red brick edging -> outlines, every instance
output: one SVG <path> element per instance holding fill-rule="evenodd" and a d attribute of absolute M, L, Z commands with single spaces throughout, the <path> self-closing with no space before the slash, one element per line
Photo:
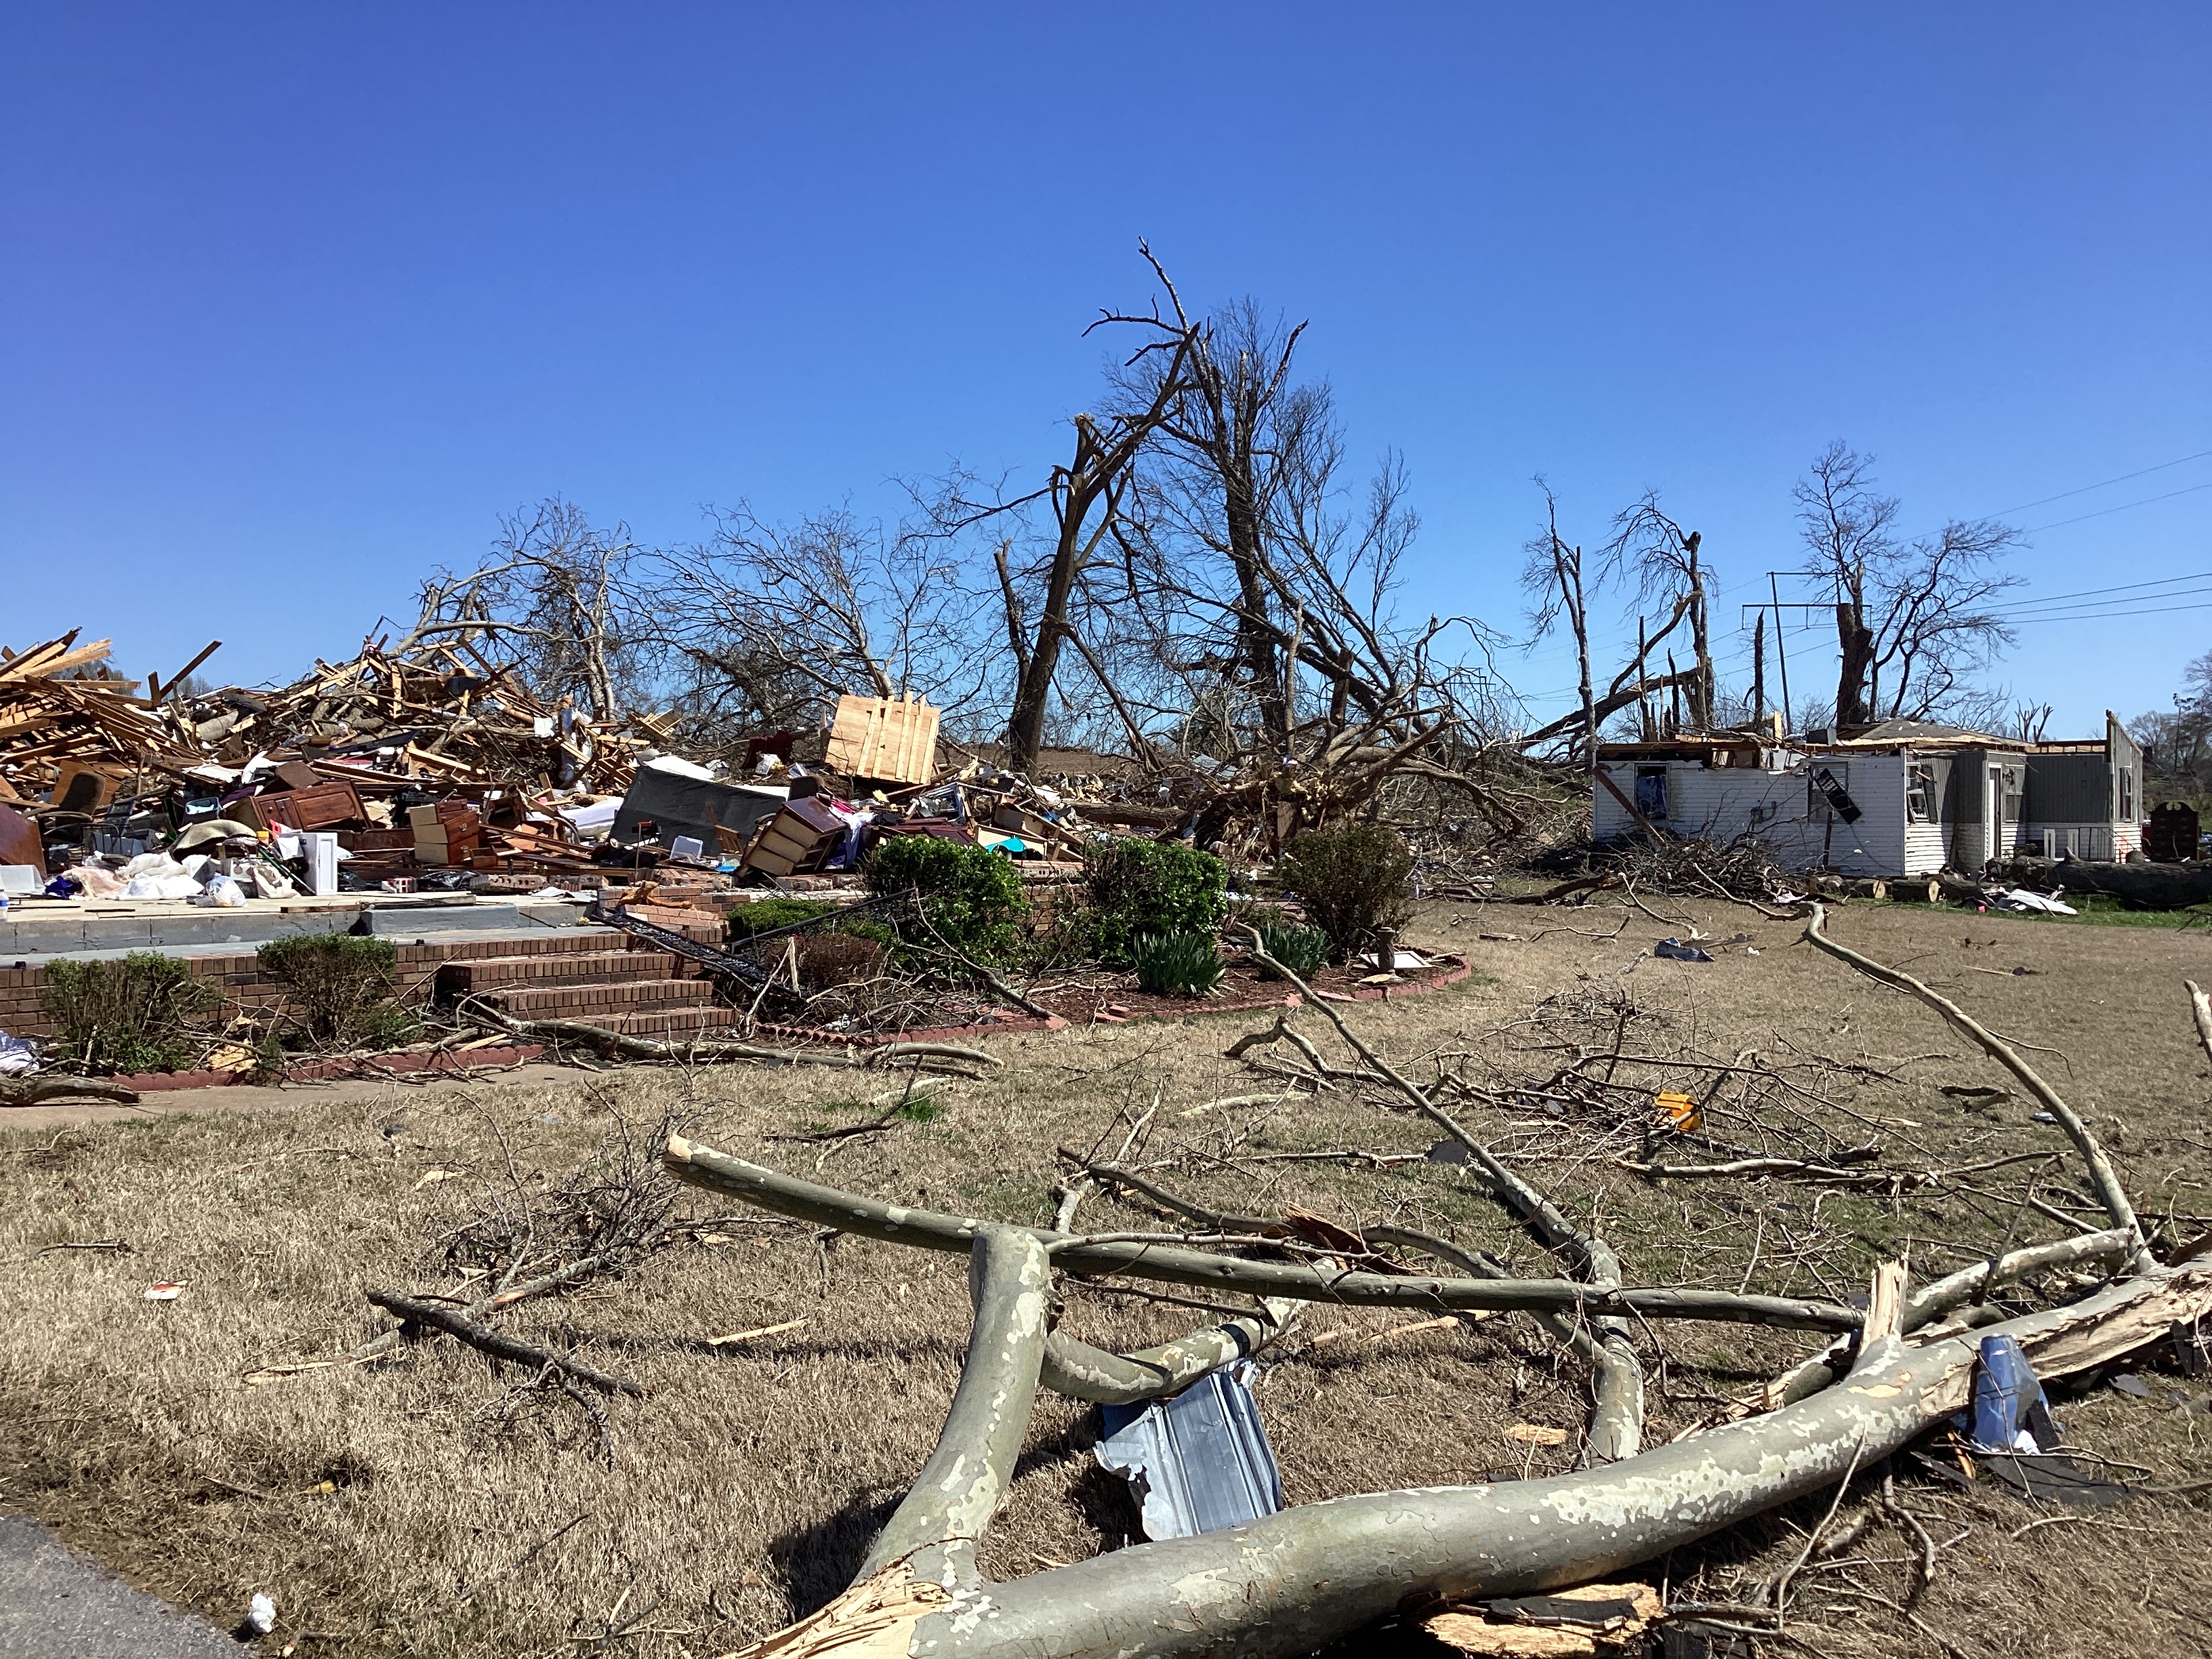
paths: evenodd
<path fill-rule="evenodd" d="M 452 1050 L 398 1051 L 376 1054 L 301 1060 L 283 1066 L 281 1082 L 313 1081 L 382 1072 L 403 1074 L 426 1071 L 464 1073 L 480 1066 L 508 1066 L 537 1059 L 548 1052 L 546 1044 L 518 1043 L 494 1045 L 463 1052 Z M 104 1080 L 140 1094 L 249 1084 L 265 1075 L 252 1070 L 203 1070 L 182 1073 L 158 1073 L 120 1075 Z"/>

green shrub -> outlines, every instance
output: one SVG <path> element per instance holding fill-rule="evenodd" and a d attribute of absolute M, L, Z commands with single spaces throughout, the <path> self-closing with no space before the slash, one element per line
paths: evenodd
<path fill-rule="evenodd" d="M 1334 955 L 1340 959 L 1368 946 L 1378 929 L 1398 927 L 1411 914 L 1412 854 L 1395 832 L 1381 824 L 1358 823 L 1335 830 L 1307 831 L 1292 842 L 1281 864 L 1283 885 L 1301 898 L 1310 919 L 1328 935 Z"/>
<path fill-rule="evenodd" d="M 732 909 L 727 917 L 726 939 L 732 943 L 740 943 L 755 935 L 815 919 L 843 907 L 834 902 L 786 898 L 774 898 L 757 902 Z"/>
<path fill-rule="evenodd" d="M 1140 988 L 1148 994 L 1160 995 L 1205 996 L 1214 992 L 1224 976 L 1224 966 L 1210 933 L 1179 933 L 1164 934 L 1139 934 L 1132 940 L 1129 948 Z"/>
<path fill-rule="evenodd" d="M 185 960 L 154 952 L 134 952 L 117 960 L 81 962 L 58 959 L 46 965 L 43 1006 L 58 1027 L 54 1050 L 94 1071 L 129 1073 L 182 1069 L 194 1063 L 204 1040 L 191 1026 L 216 1011 L 222 999 L 216 987 L 194 978 Z"/>
<path fill-rule="evenodd" d="M 1320 927 L 1299 924 L 1261 922 L 1256 925 L 1263 951 L 1301 980 L 1310 979 L 1328 959 L 1333 946 L 1329 935 Z M 1261 976 L 1270 979 L 1280 977 L 1273 969 L 1262 965 Z"/>
<path fill-rule="evenodd" d="M 397 981 L 396 950 L 386 939 L 333 933 L 299 934 L 258 946 L 256 954 L 260 972 L 285 988 L 295 1025 L 291 1034 L 298 1046 L 347 1048 L 390 1048 L 410 1041 L 419 1027 L 416 1018 L 392 1000 Z"/>
<path fill-rule="evenodd" d="M 921 918 L 902 925 L 910 933 L 908 942 L 925 951 L 951 947 L 979 962 L 1006 962 L 1021 947 L 1019 921 L 1030 908 L 1011 859 L 987 849 L 925 836 L 900 836 L 885 838 L 868 857 L 865 872 L 872 890 L 880 894 L 910 892 L 919 895 Z"/>
<path fill-rule="evenodd" d="M 1137 837 L 1115 837 L 1092 843 L 1085 856 L 1085 884 L 1091 902 L 1088 915 L 1092 949 L 1103 959 L 1119 959 L 1132 954 L 1133 940 L 1141 934 L 1214 933 L 1227 915 L 1226 866 L 1220 858 L 1182 842 Z"/>

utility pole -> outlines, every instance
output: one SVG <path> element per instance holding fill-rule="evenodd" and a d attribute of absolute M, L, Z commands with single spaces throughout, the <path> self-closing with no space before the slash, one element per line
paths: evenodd
<path fill-rule="evenodd" d="M 1765 611 L 1761 608 L 1755 619 L 1753 643 L 1753 713 L 1755 722 L 1764 724 L 1766 714 L 1765 671 Z"/>
<path fill-rule="evenodd" d="M 1794 727 L 1787 674 L 1786 649 L 1778 592 L 1778 573 L 1770 571 L 1770 589 L 1777 621 L 1776 635 L 1777 653 L 1781 680 L 1785 734 Z"/>

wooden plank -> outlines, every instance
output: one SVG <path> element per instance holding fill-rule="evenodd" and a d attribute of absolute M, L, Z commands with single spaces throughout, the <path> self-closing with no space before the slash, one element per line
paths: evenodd
<path fill-rule="evenodd" d="M 840 697 L 827 753 L 829 765 L 851 776 L 906 783 L 926 783 L 930 776 L 941 713 L 910 693 L 895 700 L 848 696 Z"/>
<path fill-rule="evenodd" d="M 110 653 L 112 641 L 103 640 L 72 651 L 51 660 L 42 659 L 33 664 L 19 659 L 0 670 L 0 681 L 15 681 L 33 677 L 52 678 L 73 668 L 88 665 L 104 659 Z"/>

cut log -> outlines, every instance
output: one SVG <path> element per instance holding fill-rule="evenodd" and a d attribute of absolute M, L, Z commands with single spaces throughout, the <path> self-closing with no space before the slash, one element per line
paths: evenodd
<path fill-rule="evenodd" d="M 2212 863 L 2124 863 L 2072 860 L 2018 860 L 2002 866 L 2001 876 L 2007 884 L 2047 892 L 2056 887 L 2070 895 L 2095 894 L 2108 896 L 2136 907 L 2154 909 L 2175 909 L 2212 902 Z"/>

